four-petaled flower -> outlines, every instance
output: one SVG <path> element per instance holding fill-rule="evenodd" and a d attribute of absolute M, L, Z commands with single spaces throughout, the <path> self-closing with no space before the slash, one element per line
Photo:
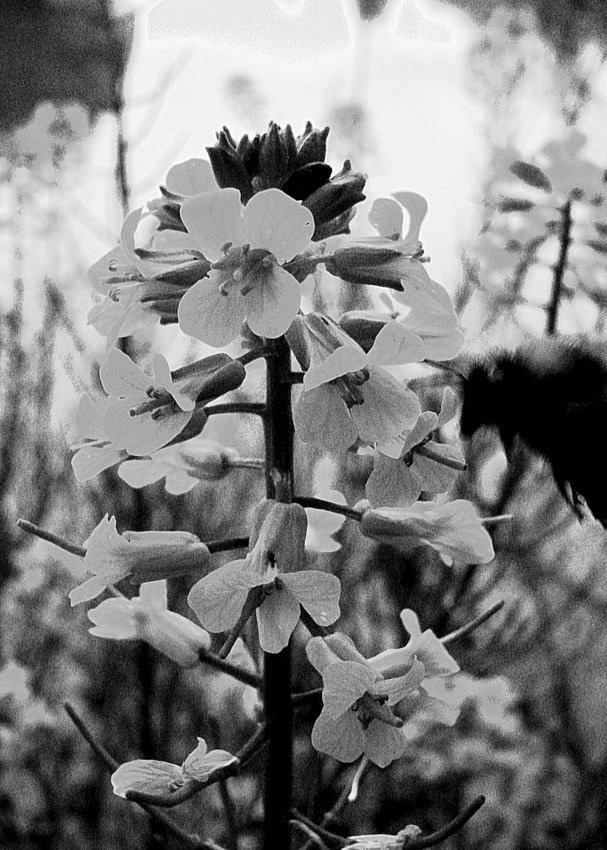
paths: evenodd
<path fill-rule="evenodd" d="M 312 730 L 312 743 L 315 748 L 343 762 L 353 762 L 363 754 L 380 767 L 385 767 L 403 754 L 406 747 L 406 739 L 402 732 L 403 721 L 393 713 L 393 707 L 410 693 L 417 691 L 425 676 L 424 665 L 415 659 L 404 674 L 386 679 L 365 659 L 345 636 L 334 634 L 324 638 L 312 638 L 305 647 L 309 660 L 323 677 L 323 709 Z"/>
<path fill-rule="evenodd" d="M 84 544 L 86 551 L 83 561 L 84 569 L 93 576 L 71 591 L 69 595 L 72 605 L 95 598 L 109 585 L 113 585 L 129 575 L 135 583 L 165 576 L 185 574 L 205 566 L 210 556 L 207 548 L 193 533 L 177 531 L 126 531 L 121 534 L 117 533 L 115 517 L 104 516 Z"/>
<path fill-rule="evenodd" d="M 118 474 L 130 487 L 140 488 L 151 484 L 165 477 L 165 489 L 169 494 L 178 495 L 188 492 L 202 481 L 217 481 L 226 476 L 238 458 L 238 453 L 232 448 L 224 446 L 214 441 L 197 438 L 161 448 L 151 454 L 149 458 L 139 458 L 124 461 L 118 469 Z"/>
<path fill-rule="evenodd" d="M 241 203 L 239 190 L 229 188 L 198 195 L 185 200 L 180 208 L 181 219 L 204 255 L 213 264 L 208 276 L 198 281 L 182 298 L 178 311 L 179 323 L 183 332 L 215 347 L 222 347 L 235 339 L 245 318 L 251 330 L 259 336 L 273 338 L 281 336 L 288 328 L 299 309 L 301 294 L 299 282 L 281 266 L 309 247 L 314 228 L 313 216 L 310 211 L 278 189 L 268 189 L 255 194 L 245 207 Z"/>
<path fill-rule="evenodd" d="M 404 330 L 396 322 L 385 325 L 368 354 L 334 322 L 326 316 L 312 313 L 296 319 L 288 335 L 290 344 L 304 368 L 310 363 L 303 380 L 303 389 L 293 411 L 294 426 L 298 437 L 305 442 L 317 442 L 329 450 L 346 449 L 358 439 L 371 444 L 392 439 L 415 422 L 421 411 L 417 396 L 382 367 L 389 365 L 402 365 L 424 359 L 423 344 L 419 337 Z"/>
<path fill-rule="evenodd" d="M 204 738 L 198 738 L 198 744 L 194 751 L 188 755 L 181 766 L 164 761 L 139 759 L 122 764 L 111 776 L 114 793 L 121 797 L 126 797 L 127 792 L 133 791 L 163 796 L 169 796 L 188 782 L 199 783 L 206 783 L 218 769 L 225 768 L 237 762 L 236 756 L 224 750 L 209 750 Z"/>
<path fill-rule="evenodd" d="M 366 495 L 373 506 L 408 506 L 414 503 L 423 491 L 433 495 L 444 493 L 449 489 L 465 466 L 465 460 L 459 449 L 451 444 L 438 442 L 432 438 L 433 432 L 445 425 L 456 413 L 456 395 L 450 388 L 445 388 L 439 414 L 429 411 L 422 413 L 412 428 L 392 440 L 378 445 L 375 455 L 374 468 L 366 484 Z"/>
<path fill-rule="evenodd" d="M 171 372 L 166 360 L 161 354 L 153 357 L 153 377 L 149 376 L 124 353 L 114 348 L 101 366 L 99 375 L 104 391 L 115 400 L 106 409 L 103 425 L 104 431 L 114 446 L 136 456 L 150 455 L 171 441 L 182 432 L 193 416 L 197 401 L 208 400 L 238 387 L 245 377 L 245 371 L 241 362 L 232 360 L 227 354 L 215 354 Z"/>
<path fill-rule="evenodd" d="M 387 507 L 369 508 L 364 511 L 360 525 L 363 535 L 380 540 L 407 552 L 421 545 L 427 545 L 435 549 L 446 564 L 488 563 L 494 556 L 492 540 L 472 504 L 465 500 L 456 500 L 442 503 L 438 501 L 417 502 L 408 507 Z"/>
<path fill-rule="evenodd" d="M 188 601 L 203 626 L 211 632 L 225 631 L 235 626 L 252 594 L 256 595 L 255 606 L 261 648 L 266 652 L 276 653 L 285 648 L 299 620 L 301 607 L 318 624 L 326 626 L 336 621 L 340 614 L 339 606 L 340 582 L 336 576 L 317 570 L 306 570 L 306 556 L 304 547 L 307 523 L 304 508 L 295 504 L 283 504 L 267 500 L 258 505 L 254 517 L 249 553 L 246 559 L 233 561 L 215 570 L 196 583 L 189 593 Z"/>
<path fill-rule="evenodd" d="M 143 583 L 139 588 L 139 595 L 131 598 L 119 597 L 105 600 L 96 607 L 88 611 L 88 616 L 94 625 L 89 631 L 93 635 L 108 639 L 119 640 L 143 640 L 183 667 L 193 667 L 200 664 L 199 652 L 201 648 L 208 648 L 210 644 L 210 635 L 189 619 L 167 609 L 167 584 L 165 579 Z"/>

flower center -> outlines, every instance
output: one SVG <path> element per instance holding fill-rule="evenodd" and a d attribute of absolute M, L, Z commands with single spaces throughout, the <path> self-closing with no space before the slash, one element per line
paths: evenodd
<path fill-rule="evenodd" d="M 363 385 L 370 377 L 369 371 L 366 367 L 355 372 L 348 373 L 329 382 L 329 383 L 337 388 L 342 398 L 348 409 L 364 403 L 364 397 L 362 389 Z"/>
<path fill-rule="evenodd" d="M 229 241 L 222 248 L 224 256 L 210 267 L 215 270 L 220 272 L 220 280 L 219 287 L 221 294 L 228 295 L 231 289 L 235 287 L 243 296 L 264 283 L 273 267 L 277 264 L 276 258 L 269 251 L 260 248 L 252 249 L 249 244 L 234 247 Z"/>
<path fill-rule="evenodd" d="M 165 388 L 157 388 L 150 386 L 146 391 L 149 400 L 142 403 L 129 410 L 130 416 L 136 416 L 151 413 L 151 419 L 159 419 L 177 411 L 179 408 L 171 394 Z"/>
<path fill-rule="evenodd" d="M 389 708 L 386 704 L 388 700 L 388 696 L 384 694 L 373 695 L 367 691 L 351 706 L 351 710 L 355 712 L 362 726 L 365 731 L 374 719 L 391 726 L 398 728 L 403 725 L 403 721 L 394 716 Z"/>

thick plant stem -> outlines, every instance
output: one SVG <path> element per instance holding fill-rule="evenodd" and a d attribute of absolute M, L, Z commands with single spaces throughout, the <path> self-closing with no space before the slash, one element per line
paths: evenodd
<path fill-rule="evenodd" d="M 264 797 L 264 848 L 291 850 L 289 812 L 292 805 L 292 713 L 290 685 L 291 673 L 291 655 L 289 646 L 278 654 L 265 653 L 263 691 L 266 722 L 271 730 L 266 766 Z M 280 337 L 275 343 L 275 355 L 267 358 L 267 402 L 264 420 L 266 451 L 266 496 L 281 502 L 291 502 L 293 488 L 293 425 L 291 409 L 290 351 L 284 339 Z"/>

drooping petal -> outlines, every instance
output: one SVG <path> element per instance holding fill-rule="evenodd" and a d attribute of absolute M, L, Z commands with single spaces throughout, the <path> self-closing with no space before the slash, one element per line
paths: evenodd
<path fill-rule="evenodd" d="M 370 378 L 362 386 L 363 404 L 354 406 L 351 410 L 351 415 L 361 439 L 371 444 L 390 439 L 399 434 L 416 420 L 421 411 L 417 396 L 396 379 L 379 367 L 369 365 Z"/>
<path fill-rule="evenodd" d="M 403 365 L 421 361 L 426 357 L 424 341 L 413 332 L 406 330 L 398 321 L 390 321 L 384 325 L 378 334 L 372 347 L 368 354 L 368 362 L 377 365 Z"/>
<path fill-rule="evenodd" d="M 195 406 L 195 400 L 186 394 L 179 391 L 173 380 L 170 368 L 166 359 L 162 354 L 155 354 L 153 358 L 154 385 L 165 388 L 171 395 L 182 411 L 192 411 Z"/>
<path fill-rule="evenodd" d="M 309 640 L 306 645 L 306 653 L 309 661 L 322 676 L 326 669 L 332 664 L 337 663 L 340 659 L 338 655 L 333 651 L 322 637 L 314 637 Z"/>
<path fill-rule="evenodd" d="M 137 393 L 144 393 L 151 384 L 151 377 L 145 374 L 141 368 L 137 366 L 129 356 L 117 349 L 112 349 L 99 369 L 99 375 L 103 388 L 108 395 L 120 398 Z"/>
<path fill-rule="evenodd" d="M 188 335 L 217 348 L 225 346 L 236 338 L 240 332 L 241 324 L 245 317 L 245 300 L 236 287 L 230 287 L 225 295 L 219 290 L 220 274 L 213 270 L 208 277 L 199 281 L 184 294 L 178 306 L 178 319 L 181 330 Z"/>
<path fill-rule="evenodd" d="M 152 460 L 144 459 L 139 460 L 128 460 L 123 462 L 118 469 L 118 474 L 120 478 L 132 488 L 138 489 L 156 482 L 166 474 L 160 465 Z"/>
<path fill-rule="evenodd" d="M 382 677 L 368 666 L 351 661 L 341 661 L 329 666 L 323 673 L 323 693 L 324 713 L 331 717 L 336 718 L 348 711 L 355 702 L 360 699 L 376 680 Z"/>
<path fill-rule="evenodd" d="M 419 240 L 420 229 L 428 210 L 428 204 L 425 198 L 420 194 L 408 191 L 392 193 L 393 197 L 406 209 L 409 214 L 410 218 L 409 228 L 407 234 L 402 238 L 406 242 L 415 242 Z"/>
<path fill-rule="evenodd" d="M 330 450 L 346 449 L 356 441 L 358 434 L 356 426 L 349 414 L 345 405 L 338 392 L 334 387 L 327 384 L 323 384 L 313 389 L 302 391 L 293 411 L 293 417 L 296 434 L 304 442 L 316 442 Z"/>
<path fill-rule="evenodd" d="M 299 310 L 301 299 L 301 291 L 299 283 L 290 273 L 276 265 L 272 265 L 267 271 L 262 282 L 257 285 L 244 296 L 246 316 L 249 327 L 257 335 L 270 338 L 277 338 L 286 332 Z"/>
<path fill-rule="evenodd" d="M 364 751 L 369 760 L 381 768 L 385 768 L 394 760 L 401 757 L 407 746 L 406 738 L 401 730 L 373 718 L 365 732 L 365 740 Z"/>
<path fill-rule="evenodd" d="M 141 583 L 139 590 L 139 600 L 142 605 L 149 609 L 157 611 L 166 611 L 168 602 L 167 587 L 166 579 L 162 579 L 154 581 Z"/>
<path fill-rule="evenodd" d="M 88 601 L 96 597 L 104 591 L 107 585 L 103 579 L 97 576 L 93 576 L 72 590 L 68 595 L 72 606 Z"/>
<path fill-rule="evenodd" d="M 340 617 L 339 601 L 341 586 L 339 579 L 334 575 L 316 570 L 302 570 L 291 573 L 285 573 L 281 575 L 281 580 L 317 624 L 324 626 L 334 623 Z"/>
<path fill-rule="evenodd" d="M 256 612 L 258 625 L 260 646 L 267 653 L 277 653 L 283 650 L 288 644 L 290 638 L 299 620 L 300 612 L 300 605 L 287 588 L 272 592 L 263 602 Z"/>
<path fill-rule="evenodd" d="M 89 618 L 95 626 L 88 631 L 93 635 L 110 639 L 125 640 L 137 638 L 137 631 L 133 616 L 133 611 L 129 600 L 122 598 L 113 598 L 105 600 L 95 607 L 87 612 Z"/>
<path fill-rule="evenodd" d="M 193 413 L 175 409 L 158 418 L 152 418 L 151 412 L 131 416 L 130 411 L 143 401 L 141 396 L 132 396 L 116 402 L 108 408 L 104 421 L 104 429 L 114 445 L 124 449 L 130 454 L 136 456 L 145 456 L 151 454 L 167 444 L 182 431 L 192 417 Z"/>
<path fill-rule="evenodd" d="M 82 437 L 95 440 L 106 440 L 106 435 L 102 426 L 105 409 L 107 405 L 102 401 L 96 402 L 87 394 L 83 394 L 79 400 L 78 407 L 75 418 L 75 426 L 78 432 Z"/>
<path fill-rule="evenodd" d="M 181 495 L 193 489 L 200 481 L 196 478 L 191 476 L 183 470 L 170 470 L 166 472 L 165 486 L 166 492 L 172 495 Z"/>
<path fill-rule="evenodd" d="M 313 728 L 311 738 L 312 745 L 319 751 L 327 754 L 340 761 L 347 763 L 353 762 L 363 754 L 365 747 L 365 739 L 362 727 L 355 713 L 348 711 L 337 719 L 327 715 L 324 710 L 316 721 Z"/>
<path fill-rule="evenodd" d="M 120 450 L 116 449 L 112 444 L 100 447 L 92 446 L 83 446 L 75 453 L 71 460 L 71 465 L 78 483 L 84 483 L 90 480 L 103 471 L 117 463 L 124 457 L 124 453 Z"/>
<path fill-rule="evenodd" d="M 122 764 L 111 776 L 114 793 L 118 796 L 125 798 L 127 791 L 136 791 L 159 795 L 168 795 L 171 790 L 172 783 L 177 782 L 184 783 L 181 768 L 176 765 L 163 761 L 139 759 Z"/>
<path fill-rule="evenodd" d="M 304 386 L 306 390 L 312 389 L 350 372 L 354 372 L 362 369 L 367 365 L 368 357 L 362 348 L 354 344 L 340 346 L 321 362 L 317 365 L 310 368 L 304 375 Z"/>
<path fill-rule="evenodd" d="M 249 242 L 253 248 L 263 248 L 271 252 L 280 264 L 290 261 L 296 255 L 308 247 L 314 232 L 314 221 L 312 213 L 305 207 L 278 189 L 272 188 L 254 194 L 244 209 L 244 223 L 245 241 Z"/>
<path fill-rule="evenodd" d="M 365 490 L 366 495 L 373 507 L 378 507 L 382 505 L 393 506 L 407 506 L 413 504 L 420 495 L 422 488 L 417 478 L 413 476 L 404 461 L 387 457 L 381 453 L 376 453 L 374 468 L 367 481 Z"/>
<path fill-rule="evenodd" d="M 244 231 L 242 219 L 242 209 L 239 190 L 232 188 L 226 188 L 200 194 L 187 198 L 181 205 L 180 212 L 181 218 L 188 231 L 195 239 L 200 250 L 209 261 L 216 262 L 222 255 L 222 247 L 228 243 L 238 246 L 244 244 Z"/>
<path fill-rule="evenodd" d="M 379 234 L 381 236 L 391 239 L 401 238 L 402 234 L 403 218 L 403 209 L 401 205 L 395 201 L 389 198 L 378 198 L 374 202 L 368 216 L 370 223 Z"/>
<path fill-rule="evenodd" d="M 169 170 L 166 177 L 165 186 L 173 194 L 184 196 L 190 196 L 211 191 L 217 191 L 219 188 L 214 176 L 212 168 L 208 161 L 198 158 L 191 158 L 183 162 L 173 165 Z"/>
<path fill-rule="evenodd" d="M 236 623 L 248 596 L 249 588 L 242 583 L 240 576 L 246 566 L 245 560 L 238 560 L 225 565 L 213 571 L 195 584 L 190 591 L 188 597 L 188 601 L 203 627 L 212 632 L 220 632 L 230 629 Z"/>

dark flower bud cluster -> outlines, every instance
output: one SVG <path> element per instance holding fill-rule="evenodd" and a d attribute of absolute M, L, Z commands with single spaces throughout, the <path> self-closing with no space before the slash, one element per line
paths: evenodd
<path fill-rule="evenodd" d="M 226 127 L 218 135 L 216 145 L 207 149 L 216 180 L 221 188 L 236 188 L 240 191 L 242 202 L 246 204 L 254 194 L 269 188 L 278 188 L 308 208 L 313 214 L 316 227 L 313 239 L 317 241 L 339 233 L 349 233 L 349 223 L 354 214 L 354 205 L 364 200 L 363 189 L 367 178 L 361 173 L 353 171 L 350 162 L 346 161 L 341 171 L 333 176 L 331 167 L 325 162 L 328 127 L 320 131 L 307 122 L 303 135 L 295 137 L 289 124 L 283 130 L 272 121 L 266 133 L 251 138 L 246 134 L 237 143 Z"/>

